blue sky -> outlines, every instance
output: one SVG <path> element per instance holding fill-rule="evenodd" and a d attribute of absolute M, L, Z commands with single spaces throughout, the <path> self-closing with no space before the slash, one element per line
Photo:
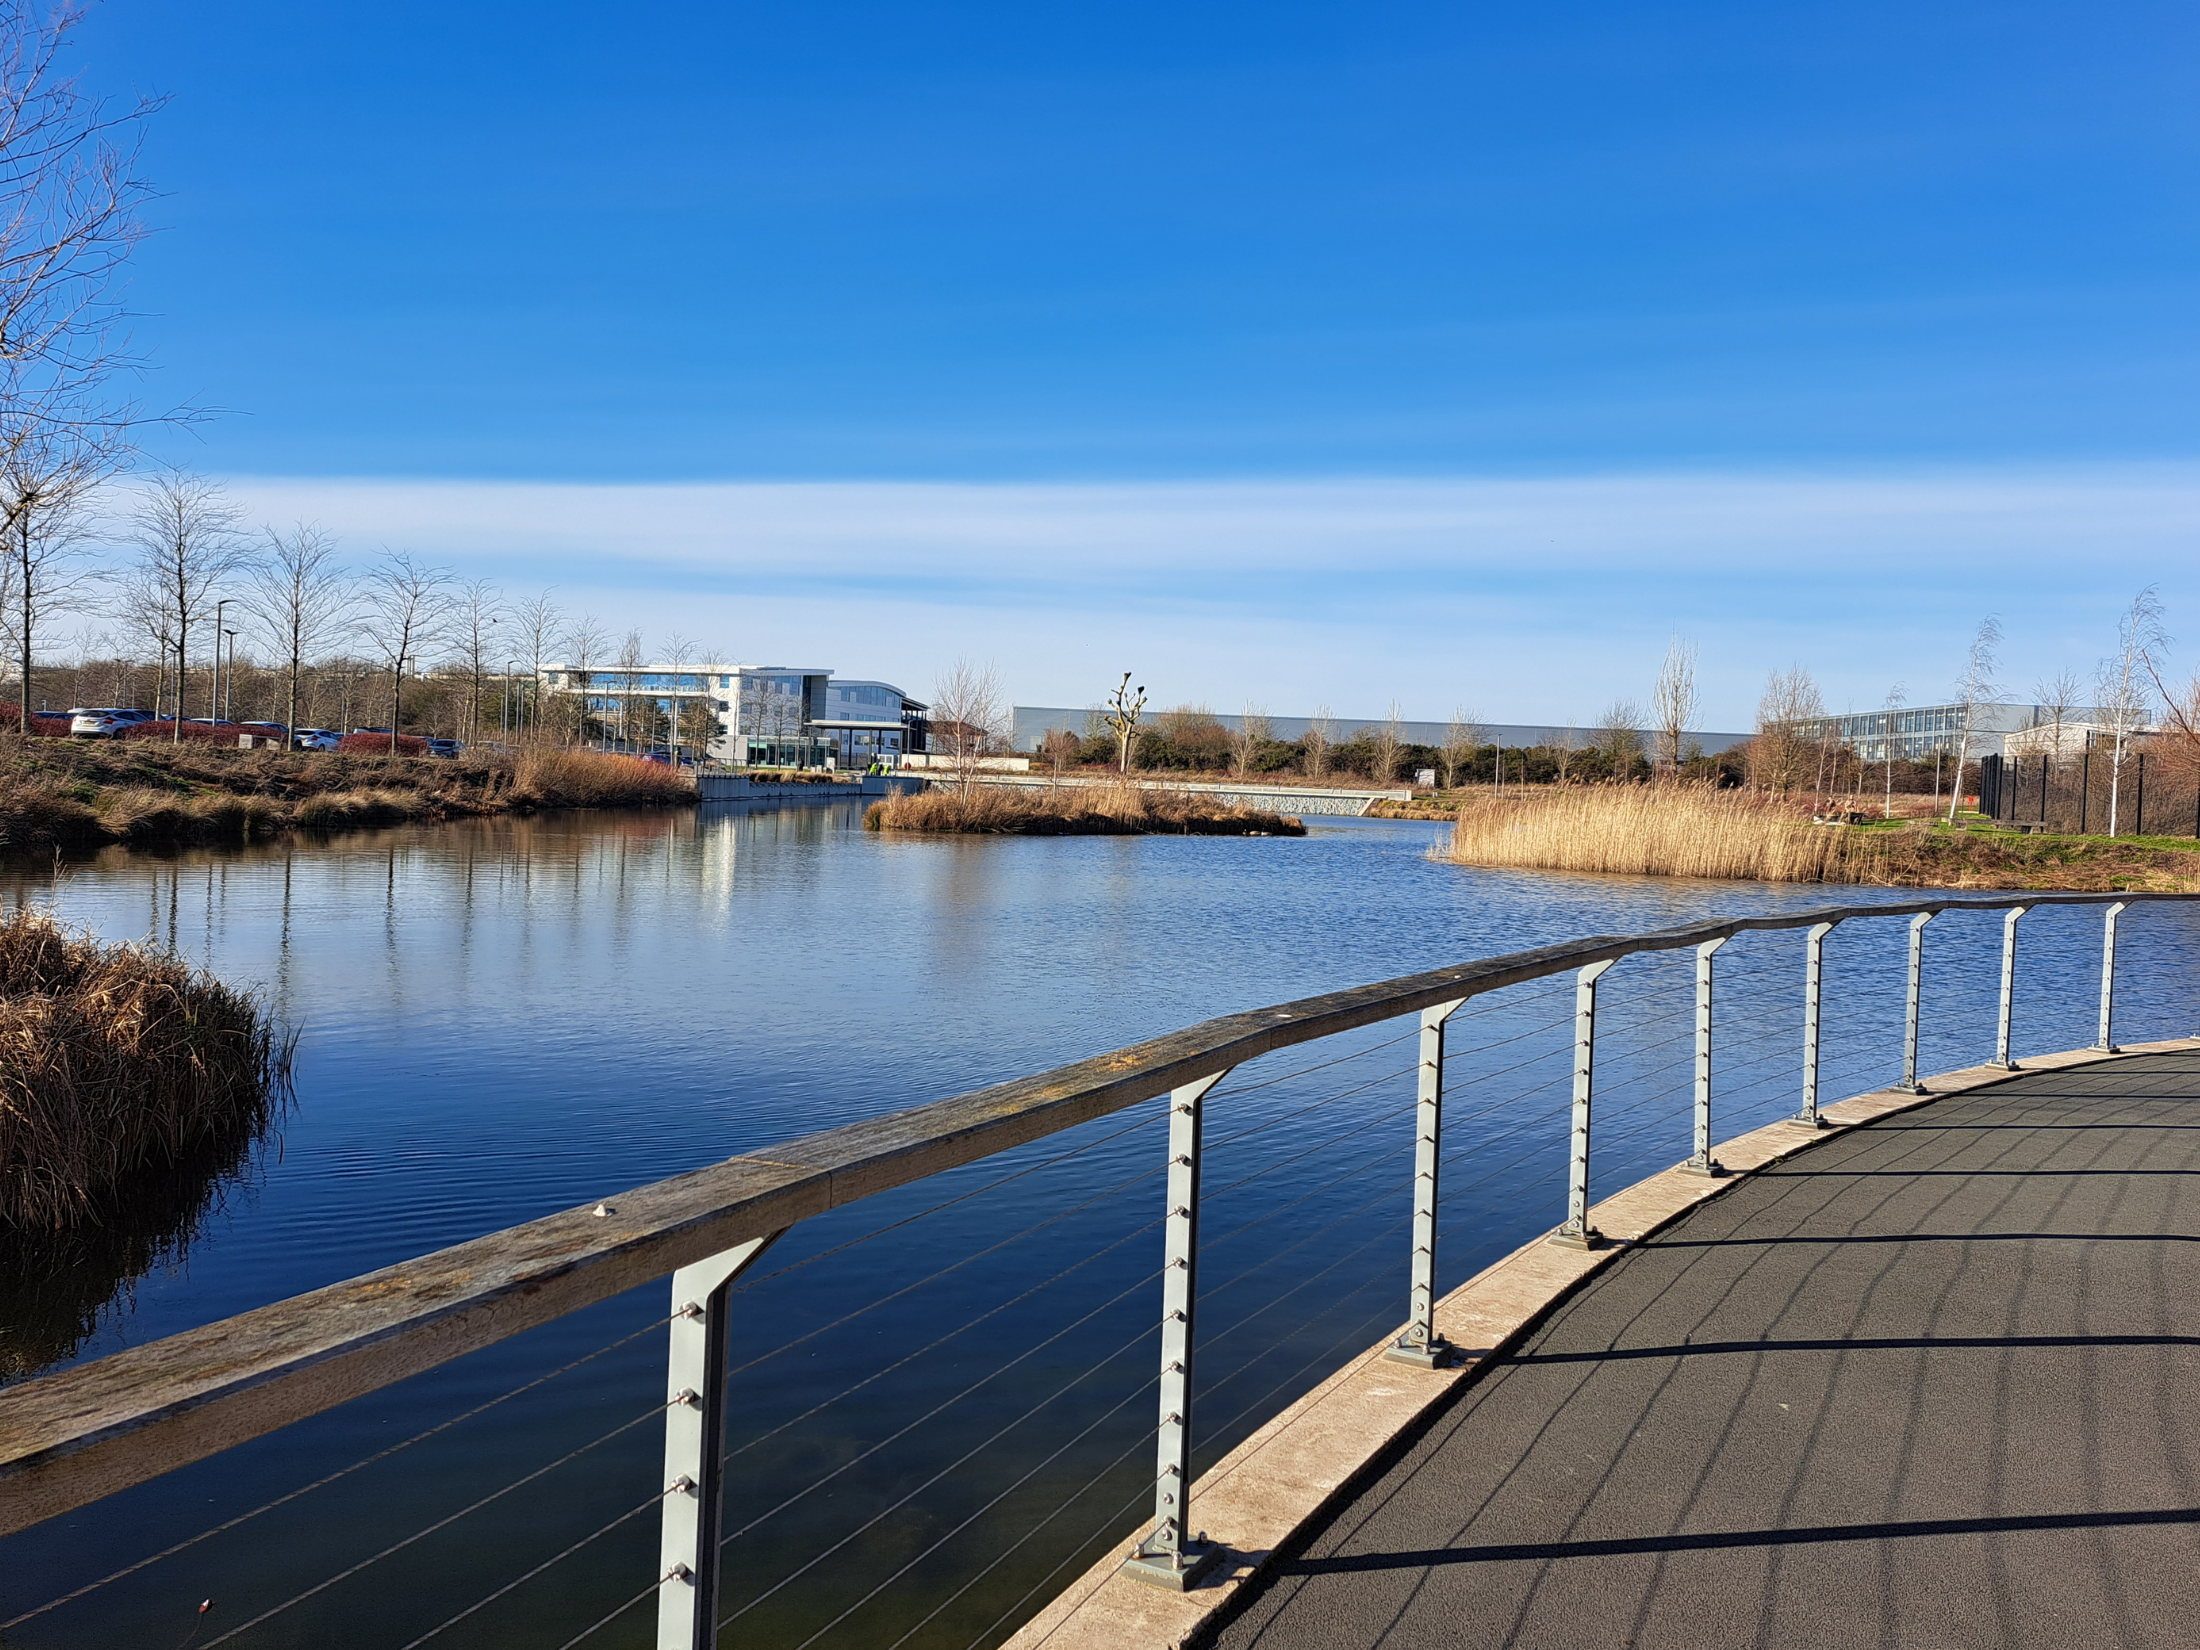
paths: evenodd
<path fill-rule="evenodd" d="M 81 37 L 91 82 L 170 94 L 149 135 L 146 168 L 167 192 L 134 289 L 160 395 L 235 410 L 162 452 L 232 478 L 256 510 L 318 516 L 363 555 L 391 542 L 750 659 L 794 653 L 922 687 L 956 653 L 999 659 L 1019 700 L 1082 703 L 1130 666 L 1165 696 L 1439 716 L 1463 700 L 1496 719 L 1584 716 L 1646 683 L 1673 630 L 1703 640 L 1713 725 L 1745 719 L 1765 670 L 1801 659 L 1845 702 L 1939 692 L 1981 611 L 2005 614 L 2012 682 L 2092 662 L 2136 586 L 2160 580 L 2172 615 L 2198 614 L 2200 132 L 2187 82 L 2200 16 L 2173 6 L 1344 6 L 675 6 L 633 15 L 555 5 L 294 5 L 104 0 Z M 1266 566 L 1245 535 L 1287 518 L 1319 526 Z"/>

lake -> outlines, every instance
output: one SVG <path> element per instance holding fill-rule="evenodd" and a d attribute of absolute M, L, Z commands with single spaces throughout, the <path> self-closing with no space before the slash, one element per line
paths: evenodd
<path fill-rule="evenodd" d="M 0 875 L 0 899 L 43 901 L 111 939 L 153 939 L 262 994 L 299 1033 L 296 1107 L 251 1163 L 215 1181 L 142 1277 L 111 1256 L 0 1295 L 0 1331 L 20 1364 L 91 1358 L 770 1143 L 1046 1068 L 1224 1013 L 1586 934 L 1635 932 L 1720 913 L 1902 898 L 1898 892 L 1492 873 L 1432 861 L 1440 825 L 1316 820 L 1307 838 L 894 839 L 864 832 L 851 804 L 766 811 L 493 819 L 164 858 L 121 853 Z M 726 1645 L 973 1646 L 995 1643 L 1139 1518 L 1150 1497 L 1162 1133 L 1157 1102 L 799 1226 L 737 1287 L 726 1546 Z M 650 1643 L 654 1576 L 666 1288 L 658 1283 L 0 1544 L 0 1622 L 450 1421 L 441 1431 L 7 1631 L 19 1645 L 627 1645 Z M 1271 1056 L 1228 1077 L 1211 1104 L 1204 1196 L 1198 1462 L 1203 1464 L 1403 1319 L 1413 1053 L 1409 1020 Z M 1441 1283 L 1450 1287 L 1562 1215 L 1571 983 L 1543 982 L 1473 1003 L 1454 1024 Z M 1684 953 L 1616 968 L 1600 1033 L 1599 1193 L 1687 1155 L 1690 958 Z M 1720 955 L 1721 1136 L 1794 1110 L 1801 938 L 1747 935 Z M 1849 924 L 1829 944 L 1827 1100 L 1881 1083 L 1898 1066 L 1902 922 Z M 2018 1053 L 2091 1042 L 2100 917 L 2042 909 L 2025 920 Z M 1999 917 L 1947 914 L 1929 927 L 1927 1071 L 1988 1057 Z M 2127 912 L 2118 1034 L 2130 1040 L 2192 1032 L 2189 972 L 2200 938 L 2188 906 Z"/>

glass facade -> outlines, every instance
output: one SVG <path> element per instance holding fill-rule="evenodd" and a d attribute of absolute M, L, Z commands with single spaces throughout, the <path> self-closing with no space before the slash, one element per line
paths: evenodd
<path fill-rule="evenodd" d="M 545 690 L 579 695 L 601 733 L 619 743 L 663 741 L 677 706 L 683 747 L 707 740 L 709 756 L 738 765 L 819 767 L 831 759 L 836 766 L 860 768 L 922 748 L 923 706 L 885 682 L 835 679 L 829 670 L 771 666 L 676 670 L 655 663 L 629 669 L 560 663 L 541 672 Z"/>

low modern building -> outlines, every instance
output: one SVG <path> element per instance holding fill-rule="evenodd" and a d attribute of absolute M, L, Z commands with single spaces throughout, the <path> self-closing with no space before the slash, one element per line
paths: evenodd
<path fill-rule="evenodd" d="M 1033 707 L 1013 707 L 1013 746 L 1019 753 L 1040 750 L 1048 733 L 1059 728 L 1083 737 L 1102 713 L 1096 708 Z M 1587 726 L 1484 724 L 1484 738 L 1510 749 L 1557 745 L 1569 739 L 1578 748 L 1594 741 L 1595 731 Z M 1402 720 L 1400 738 L 1409 743 L 1440 747 L 1447 736 L 1447 723 Z M 1704 730 L 1687 733 L 1686 742 L 1710 756 L 1748 739 L 1750 734 Z M 1348 742 L 1365 729 L 1382 725 L 1384 717 L 1329 717 L 1327 726 L 1334 742 Z M 1303 738 L 1313 721 L 1310 717 L 1276 716 L 1267 718 L 1271 737 L 1286 742 Z M 1149 704 L 1141 728 L 1155 728 L 1169 711 Z M 1242 728 L 1242 717 L 1235 714 L 1214 714 L 1211 720 L 1234 732 Z M 1651 730 L 1639 730 L 1646 753 L 1656 737 Z"/>
<path fill-rule="evenodd" d="M 604 667 L 560 663 L 543 668 L 538 682 L 543 692 L 582 695 L 589 715 L 613 742 L 638 748 L 664 743 L 677 716 L 682 746 L 702 745 L 712 759 L 739 766 L 862 767 L 924 749 L 926 706 L 883 681 L 836 679 L 828 668 L 769 666 L 677 668 L 660 663 Z"/>
<path fill-rule="evenodd" d="M 1939 754 L 1953 756 L 1964 735 L 1964 706 L 1945 704 L 1849 713 L 1799 722 L 1796 730 L 1810 740 L 1829 736 L 1837 743 L 1850 747 L 1865 762 L 1887 761 L 1890 743 L 1896 760 L 1924 760 Z M 2003 754 L 2005 737 L 2055 721 L 2054 711 L 2040 705 L 1998 705 L 1973 706 L 1966 752 L 1969 759 Z M 2095 718 L 2092 709 L 2065 709 L 2061 715 L 2065 726 Z"/>

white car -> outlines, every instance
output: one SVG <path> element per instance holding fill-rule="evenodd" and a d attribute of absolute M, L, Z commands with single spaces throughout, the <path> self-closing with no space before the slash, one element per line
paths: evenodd
<path fill-rule="evenodd" d="M 292 738 L 293 748 L 304 750 L 332 751 L 339 748 L 341 736 L 333 730 L 305 727 L 295 729 Z"/>
<path fill-rule="evenodd" d="M 129 708 L 99 707 L 89 708 L 79 707 L 69 711 L 71 736 L 100 737 L 114 737 L 118 731 L 135 723 L 151 719 L 151 712 Z"/>

